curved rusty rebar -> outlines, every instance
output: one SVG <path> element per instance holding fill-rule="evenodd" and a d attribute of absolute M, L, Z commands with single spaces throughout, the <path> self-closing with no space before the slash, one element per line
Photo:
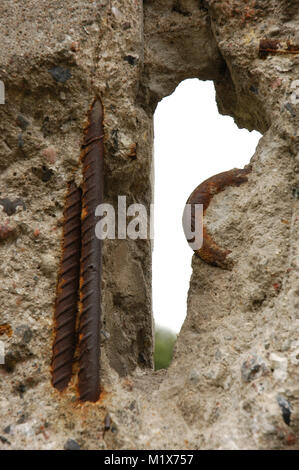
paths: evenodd
<path fill-rule="evenodd" d="M 88 114 L 88 123 L 84 133 L 85 134 L 81 157 L 83 165 L 82 247 L 81 264 L 80 295 L 79 355 L 79 363 L 78 384 L 80 400 L 94 402 L 98 400 L 100 392 L 99 368 L 100 350 L 101 293 L 102 253 L 102 241 L 96 238 L 95 231 L 96 222 L 95 213 L 96 207 L 103 202 L 103 167 L 104 151 L 103 138 L 104 134 L 103 127 L 103 109 L 100 99 L 95 99 Z"/>
<path fill-rule="evenodd" d="M 70 381 L 72 373 L 72 367 L 76 342 L 76 319 L 78 304 L 78 295 L 80 271 L 81 229 L 81 189 L 77 187 L 73 181 L 68 184 L 68 190 L 66 198 L 64 213 L 63 246 L 63 252 L 60 270 L 58 278 L 54 320 L 55 324 L 53 350 L 52 367 L 52 383 L 54 387 L 60 391 L 64 390 Z"/>
<path fill-rule="evenodd" d="M 191 194 L 186 203 L 191 205 L 191 229 L 194 234 L 195 227 L 195 213 L 193 205 L 198 204 L 203 204 L 203 214 L 204 216 L 213 196 L 224 190 L 228 186 L 239 186 L 248 181 L 247 174 L 251 172 L 251 166 L 249 165 L 243 169 L 235 169 L 218 174 L 206 180 L 197 187 Z M 209 264 L 220 267 L 224 269 L 232 269 L 232 261 L 227 261 L 227 255 L 232 252 L 219 247 L 210 235 L 205 225 L 203 223 L 203 240 L 202 247 L 194 252 L 204 261 Z M 185 229 L 185 234 L 189 233 Z M 186 239 L 191 243 L 191 240 Z"/>

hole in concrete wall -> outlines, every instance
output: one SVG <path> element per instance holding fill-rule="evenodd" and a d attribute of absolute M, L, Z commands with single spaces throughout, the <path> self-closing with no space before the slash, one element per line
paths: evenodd
<path fill-rule="evenodd" d="M 181 83 L 172 95 L 162 100 L 157 107 L 154 118 L 155 137 L 154 146 L 155 186 L 155 237 L 153 257 L 153 307 L 156 330 L 156 345 L 155 356 L 156 368 L 161 368 L 161 364 L 168 364 L 170 359 L 169 348 L 173 348 L 175 337 L 166 331 L 170 330 L 175 334 L 179 332 L 187 313 L 187 296 L 191 274 L 191 264 L 192 252 L 186 242 L 181 225 L 181 218 L 185 202 L 195 187 L 210 176 L 237 167 L 241 168 L 248 163 L 254 152 L 261 135 L 255 131 L 250 133 L 245 129 L 239 130 L 232 118 L 218 113 L 213 82 L 203 82 L 196 79 L 190 79 Z"/>

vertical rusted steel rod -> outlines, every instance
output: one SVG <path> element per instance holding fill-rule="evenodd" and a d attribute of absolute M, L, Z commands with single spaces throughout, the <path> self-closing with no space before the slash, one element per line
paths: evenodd
<path fill-rule="evenodd" d="M 72 373 L 72 367 L 76 342 L 76 319 L 79 299 L 78 296 L 80 272 L 81 230 L 81 189 L 77 187 L 74 182 L 69 182 L 64 211 L 63 246 L 63 252 L 60 270 L 58 278 L 55 309 L 54 320 L 55 324 L 53 349 L 52 368 L 52 383 L 54 387 L 60 391 L 64 390 L 70 381 Z"/>
<path fill-rule="evenodd" d="M 102 104 L 99 99 L 95 99 L 88 114 L 88 123 L 85 129 L 81 157 L 83 165 L 82 225 L 82 245 L 80 291 L 80 314 L 79 337 L 79 363 L 78 384 L 80 400 L 94 402 L 99 399 L 100 391 L 100 369 L 99 365 L 100 353 L 101 291 L 102 257 L 102 241 L 96 238 L 95 231 L 96 222 L 95 213 L 96 207 L 103 202 L 103 188 L 104 184 L 103 169 L 104 150 L 103 139 L 104 135 L 103 126 L 103 111 Z"/>

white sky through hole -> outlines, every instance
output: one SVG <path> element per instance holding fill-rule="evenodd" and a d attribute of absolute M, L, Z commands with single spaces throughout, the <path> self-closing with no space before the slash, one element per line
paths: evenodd
<path fill-rule="evenodd" d="M 240 130 L 231 117 L 220 115 L 217 109 L 213 82 L 203 82 L 196 79 L 190 79 L 181 83 L 172 95 L 162 100 L 157 107 L 154 118 L 155 133 L 154 148 L 155 182 L 155 234 L 153 258 L 153 310 L 156 325 L 165 326 L 178 333 L 186 316 L 187 304 L 187 295 L 190 280 L 192 251 L 185 240 L 181 222 L 184 205 L 191 192 L 204 180 L 216 174 L 236 167 L 241 168 L 248 163 L 254 152 L 261 135 L 255 131 L 250 133 L 245 129 Z"/>

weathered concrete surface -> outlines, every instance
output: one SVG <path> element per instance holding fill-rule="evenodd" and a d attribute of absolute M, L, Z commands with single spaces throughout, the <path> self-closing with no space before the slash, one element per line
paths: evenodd
<path fill-rule="evenodd" d="M 0 222 L 11 229 L 10 237 L 0 241 L 1 276 L 0 333 L 6 347 L 6 364 L 0 368 L 0 447 L 6 449 L 62 449 L 71 438 L 85 449 L 125 448 L 250 449 L 299 449 L 298 313 L 299 305 L 298 275 L 299 271 L 298 234 L 299 213 L 298 82 L 298 55 L 271 55 L 261 60 L 258 50 L 260 38 L 273 38 L 299 44 L 295 2 L 278 0 L 261 1 L 169 0 L 127 0 L 14 2 L 3 0 L 0 7 L 1 21 L 0 78 L 6 84 L 6 104 L 0 106 L 0 199 L 20 199 L 24 202 L 10 215 L 2 211 Z M 105 243 L 103 292 L 102 359 L 102 396 L 98 404 L 78 404 L 75 378 L 67 391 L 60 396 L 50 385 L 53 308 L 62 229 L 62 213 L 67 181 L 74 175 L 78 183 L 82 180 L 79 159 L 83 125 L 93 97 L 100 94 L 105 108 L 105 200 L 116 204 L 118 195 L 126 195 L 129 201 L 150 204 L 152 189 L 152 115 L 158 100 L 172 92 L 181 80 L 192 77 L 214 80 L 220 113 L 232 115 L 239 126 L 259 130 L 264 135 L 252 160 L 253 170 L 247 183 L 238 189 L 230 188 L 213 199 L 206 215 L 210 229 L 219 244 L 231 248 L 235 266 L 231 272 L 211 267 L 194 257 L 187 317 L 177 343 L 174 359 L 169 371 L 152 372 L 152 328 L 150 287 L 151 247 L 147 241 L 110 241 Z M 104 419 L 108 412 L 112 419 L 112 428 L 103 435 Z"/>

